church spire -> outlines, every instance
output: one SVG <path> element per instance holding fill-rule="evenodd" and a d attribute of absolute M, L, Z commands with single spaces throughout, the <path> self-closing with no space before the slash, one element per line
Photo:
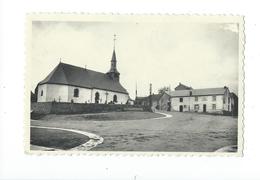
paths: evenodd
<path fill-rule="evenodd" d="M 113 38 L 114 44 L 113 49 L 115 52 L 115 44 L 116 38 L 116 34 L 114 34 L 114 40 Z"/>
<path fill-rule="evenodd" d="M 116 68 L 116 53 L 115 53 L 115 41 L 116 41 L 116 35 L 114 34 L 114 38 L 113 41 L 114 41 L 114 44 L 113 44 L 113 54 L 112 54 L 112 58 L 111 61 L 114 61 L 115 62 L 115 68 Z M 111 64 L 112 65 L 112 64 Z M 112 66 L 111 66 L 112 67 Z"/>
<path fill-rule="evenodd" d="M 107 73 L 111 79 L 119 81 L 119 77 L 120 73 L 118 71 L 116 66 L 117 62 L 116 58 L 115 47 L 116 36 L 114 33 L 114 37 L 113 42 L 114 40 L 113 48 L 113 52 L 111 62 L 111 66 L 109 72 Z"/>

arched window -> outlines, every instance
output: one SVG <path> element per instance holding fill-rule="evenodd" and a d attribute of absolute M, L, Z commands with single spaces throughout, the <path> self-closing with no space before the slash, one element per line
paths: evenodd
<path fill-rule="evenodd" d="M 99 103 L 99 93 L 97 91 L 95 94 L 95 103 Z"/>
<path fill-rule="evenodd" d="M 43 90 L 41 90 L 41 96 L 43 96 Z"/>
<path fill-rule="evenodd" d="M 79 89 L 74 89 L 74 97 L 79 97 Z"/>
<path fill-rule="evenodd" d="M 116 103 L 117 103 L 117 95 L 114 95 L 113 98 L 113 102 Z"/>

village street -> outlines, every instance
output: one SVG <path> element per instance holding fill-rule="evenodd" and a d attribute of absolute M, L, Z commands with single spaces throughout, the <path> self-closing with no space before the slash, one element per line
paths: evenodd
<path fill-rule="evenodd" d="M 95 114 L 89 115 L 85 114 L 73 115 L 48 115 L 38 120 L 31 121 L 31 126 L 39 126 L 61 128 L 77 130 L 95 134 L 103 138 L 103 142 L 90 150 L 97 151 L 162 151 L 185 152 L 212 152 L 226 146 L 237 145 L 237 119 L 229 116 L 219 116 L 191 113 L 169 112 L 162 112 L 170 115 L 167 117 L 161 114 L 145 112 L 111 112 L 109 113 Z M 32 139 L 36 134 L 31 134 Z"/>

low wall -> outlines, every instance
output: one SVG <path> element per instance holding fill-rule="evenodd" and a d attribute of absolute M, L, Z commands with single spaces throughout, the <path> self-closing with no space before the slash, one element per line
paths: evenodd
<path fill-rule="evenodd" d="M 69 114 L 88 113 L 96 113 L 103 112 L 122 111 L 144 111 L 144 108 L 141 106 L 132 105 L 112 104 L 87 104 L 71 103 L 67 103 L 47 102 L 39 102 L 33 103 L 32 101 L 31 105 L 31 109 L 33 113 L 40 114 Z"/>
<path fill-rule="evenodd" d="M 35 112 L 33 113 L 42 114 L 50 114 L 52 109 L 52 103 L 50 102 L 43 103 L 31 102 L 31 111 Z"/>

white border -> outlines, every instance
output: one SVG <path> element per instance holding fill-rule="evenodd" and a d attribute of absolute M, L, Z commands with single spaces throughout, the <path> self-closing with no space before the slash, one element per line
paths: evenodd
<path fill-rule="evenodd" d="M 43 154 L 62 155 L 66 154 L 70 155 L 74 154 L 81 155 L 125 155 L 159 156 L 170 155 L 179 156 L 183 155 L 196 156 L 242 156 L 243 146 L 243 118 L 244 86 L 243 82 L 244 76 L 243 66 L 244 52 L 244 22 L 242 16 L 220 15 L 151 15 L 128 15 L 124 14 L 120 15 L 106 14 L 88 14 L 80 13 L 82 14 L 72 13 L 35 13 L 27 15 L 27 21 L 26 25 L 27 31 L 26 35 L 27 39 L 26 44 L 27 65 L 26 72 L 26 89 L 25 87 L 26 94 L 25 107 L 26 105 L 25 118 L 25 152 L 29 154 Z M 76 151 L 72 150 L 64 151 L 50 151 L 30 150 L 30 103 L 29 99 L 30 85 L 30 62 L 32 61 L 31 56 L 31 37 L 32 21 L 71 21 L 94 22 L 137 22 L 149 22 L 172 23 L 180 22 L 205 23 L 239 23 L 239 58 L 238 62 L 239 82 L 238 95 L 239 103 L 238 126 L 238 151 L 236 152 L 165 152 L 144 152 L 132 151 L 134 152 L 126 151 Z"/>

